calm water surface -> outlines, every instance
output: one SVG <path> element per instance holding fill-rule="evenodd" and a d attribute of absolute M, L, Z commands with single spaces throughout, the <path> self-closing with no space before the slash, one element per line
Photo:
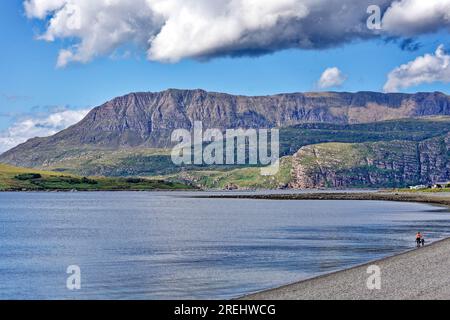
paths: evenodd
<path fill-rule="evenodd" d="M 445 209 L 422 204 L 367 201 L 287 201 L 196 199 L 186 197 L 186 193 L 105 193 L 0 193 L 0 299 L 226 299 L 296 281 L 316 275 L 344 268 L 405 250 L 414 246 L 414 235 L 419 230 L 424 231 L 430 241 L 450 235 L 450 215 Z M 66 270 L 69 265 L 80 265 L 82 277 L 82 290 L 74 292 L 66 290 Z"/>

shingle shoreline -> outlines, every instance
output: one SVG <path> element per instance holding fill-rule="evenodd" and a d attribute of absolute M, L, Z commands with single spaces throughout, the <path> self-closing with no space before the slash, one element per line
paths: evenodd
<path fill-rule="evenodd" d="M 450 299 L 450 239 L 444 239 L 422 248 L 413 250 L 345 270 L 321 276 L 311 279 L 250 295 L 242 298 L 252 300 L 389 300 Z M 279 195 L 231 195 L 211 196 L 217 198 L 287 200 L 360 200 L 416 202 L 447 206 L 450 206 L 450 197 L 438 194 L 412 193 L 386 193 L 310 193 Z M 381 272 L 381 289 L 369 289 L 367 283 L 372 273 L 368 273 L 368 266 L 377 266 Z"/>

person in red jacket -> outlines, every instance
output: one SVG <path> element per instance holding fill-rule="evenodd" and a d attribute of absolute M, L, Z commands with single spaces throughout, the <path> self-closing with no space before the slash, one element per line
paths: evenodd
<path fill-rule="evenodd" d="M 420 232 L 419 231 L 416 235 L 416 241 L 417 247 L 420 247 L 422 240 L 422 236 Z"/>

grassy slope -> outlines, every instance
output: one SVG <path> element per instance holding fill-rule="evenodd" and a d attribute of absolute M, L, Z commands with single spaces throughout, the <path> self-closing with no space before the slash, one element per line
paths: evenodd
<path fill-rule="evenodd" d="M 188 171 L 181 174 L 165 176 L 163 178 L 175 181 L 187 181 L 199 187 L 211 189 L 224 189 L 230 186 L 236 186 L 242 189 L 274 189 L 286 187 L 291 180 L 292 161 L 292 157 L 285 157 L 281 159 L 280 169 L 276 175 L 272 176 L 261 176 L 261 168 L 245 168 L 230 170 L 225 170 L 221 171 L 217 170 L 206 170 Z"/>
<path fill-rule="evenodd" d="M 94 175 L 117 176 L 117 177 L 138 175 L 142 176 L 160 174 L 172 173 L 172 163 L 170 157 L 170 151 L 159 149 L 147 149 L 141 148 L 137 149 L 117 150 L 101 150 L 84 148 L 86 149 L 72 150 L 73 156 L 64 157 L 60 160 L 53 163 L 49 166 L 41 169 L 63 172 L 74 173 L 87 176 Z"/>
<path fill-rule="evenodd" d="M 31 169 L 19 168 L 6 165 L 0 164 L 0 191 L 5 191 L 28 190 L 32 191 L 47 190 L 62 190 L 94 191 L 119 190 L 167 190 L 191 189 L 193 188 L 178 182 L 170 182 L 153 179 L 146 179 L 106 178 L 102 177 L 84 178 L 72 175 L 56 173 L 57 172 L 42 171 Z M 25 177 L 31 173 L 39 176 L 22 179 L 18 177 Z"/>

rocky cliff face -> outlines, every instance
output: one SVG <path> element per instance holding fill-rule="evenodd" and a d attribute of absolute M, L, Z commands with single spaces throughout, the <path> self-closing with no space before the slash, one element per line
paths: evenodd
<path fill-rule="evenodd" d="M 445 136 L 431 139 L 420 142 L 402 141 L 368 143 L 356 144 L 339 144 L 333 143 L 308 146 L 301 149 L 294 156 L 292 162 L 293 167 L 291 187 L 302 189 L 308 188 L 335 187 L 400 187 L 418 184 L 429 184 L 439 181 L 445 181 L 450 180 L 450 133 Z"/>
<path fill-rule="evenodd" d="M 150 147 L 168 147 L 171 133 L 174 129 L 191 129 L 195 121 L 201 120 L 207 128 L 264 128 L 281 127 L 304 123 L 359 123 L 418 116 L 437 115 L 450 115 L 450 97 L 440 93 L 421 93 L 413 95 L 401 94 L 385 94 L 368 92 L 354 93 L 334 93 L 284 94 L 272 96 L 256 97 L 235 96 L 221 93 L 211 93 L 200 90 L 170 90 L 158 93 L 136 93 L 117 98 L 91 111 L 84 120 L 75 126 L 58 134 L 45 143 L 64 142 L 71 144 L 85 144 L 113 148 L 133 147 L 142 145 Z"/>

